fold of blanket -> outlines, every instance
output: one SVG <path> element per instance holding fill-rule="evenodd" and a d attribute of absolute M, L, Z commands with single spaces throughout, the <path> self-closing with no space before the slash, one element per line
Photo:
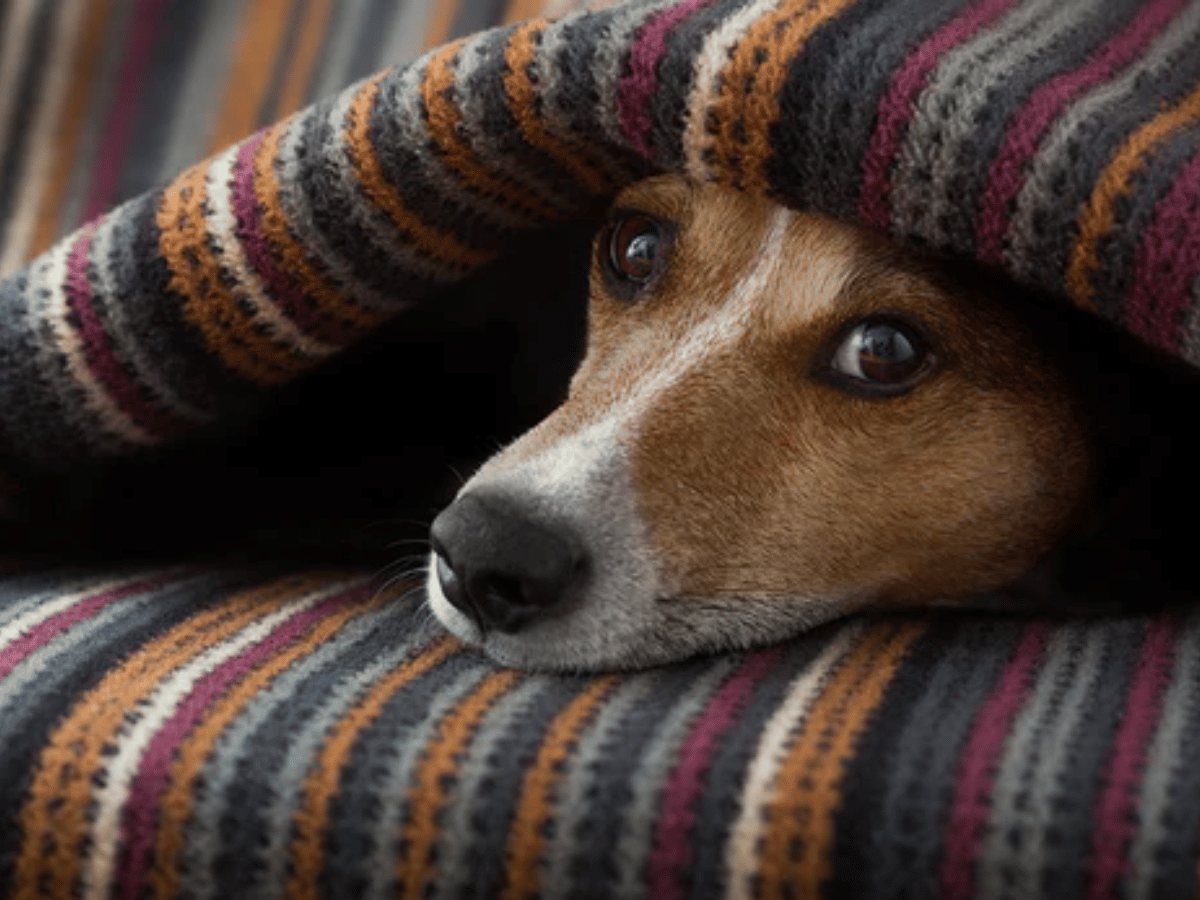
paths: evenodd
<path fill-rule="evenodd" d="M 408 66 L 384 72 L 263 131 L 94 221 L 4 281 L 0 293 L 0 467 L 13 480 L 42 467 L 157 444 L 308 370 L 398 313 L 498 257 L 513 234 L 577 218 L 649 169 L 671 169 L 831 213 L 943 251 L 969 255 L 1117 321 L 1150 342 L 1190 360 L 1200 359 L 1196 336 L 1200 171 L 1200 11 L 1178 0 L 1115 3 L 958 0 L 930 4 L 721 0 L 632 0 L 600 11 L 484 32 L 437 49 Z"/>

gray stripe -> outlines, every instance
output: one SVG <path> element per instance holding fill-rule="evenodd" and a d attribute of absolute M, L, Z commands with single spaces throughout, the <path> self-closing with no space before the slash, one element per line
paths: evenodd
<path fill-rule="evenodd" d="M 598 37 L 591 72 L 598 96 L 593 111 L 608 141 L 621 147 L 627 146 L 618 116 L 619 105 L 617 101 L 620 82 L 624 74 L 630 52 L 630 45 L 637 30 L 653 12 L 674 5 L 675 0 L 633 0 L 596 15 L 595 23 L 602 29 L 602 37 Z"/>
<path fill-rule="evenodd" d="M 288 846 L 292 837 L 291 822 L 303 799 L 304 778 L 326 741 L 330 730 L 346 716 L 365 692 L 407 658 L 422 641 L 418 638 L 399 642 L 385 651 L 381 648 L 360 668 L 348 672 L 350 659 L 340 656 L 337 679 L 304 718 L 285 733 L 282 764 L 270 773 L 269 799 L 262 810 L 260 819 L 264 826 L 260 842 L 249 848 L 241 848 L 254 862 L 235 871 L 226 872 L 219 855 L 214 866 L 218 880 L 216 896 L 235 896 L 247 898 L 274 898 L 282 895 L 288 876 Z M 273 729 L 263 735 L 267 722 L 259 730 L 257 745 L 264 739 L 279 747 L 280 734 Z M 297 698 L 293 695 L 278 697 L 281 706 L 292 706 Z M 227 800 L 238 796 L 239 784 L 234 782 L 226 792 Z M 222 876 L 228 875 L 239 878 L 237 886 L 231 889 Z M 242 769 L 254 766 L 256 759 L 252 756 L 242 760 Z"/>
<path fill-rule="evenodd" d="M 979 887 L 983 896 L 1029 900 L 1042 896 L 1055 807 L 1062 801 L 1062 773 L 1071 763 L 1080 723 L 1092 705 L 1090 701 L 1098 688 L 1107 641 L 1106 629 L 1070 624 L 1054 635 L 1031 697 L 1023 706 L 1011 728 L 996 774 L 991 802 L 991 827 L 985 838 L 978 864 Z"/>
<path fill-rule="evenodd" d="M 1166 815 L 1173 796 L 1179 793 L 1178 777 L 1184 767 L 1194 767 L 1194 758 L 1185 754 L 1187 725 L 1195 719 L 1200 703 L 1200 620 L 1193 618 L 1176 647 L 1176 657 L 1168 689 L 1163 699 L 1163 712 L 1147 752 L 1137 811 L 1138 824 L 1129 853 L 1130 869 L 1126 884 L 1129 900 L 1151 900 L 1159 873 L 1160 856 L 1174 832 Z"/>
<path fill-rule="evenodd" d="M 207 14 L 202 19 L 194 50 L 188 61 L 186 73 L 176 101 L 176 106 L 169 118 L 170 126 L 156 179 L 165 182 L 206 155 L 220 105 L 215 99 L 220 97 L 226 85 L 230 62 L 246 0 L 224 0 L 206 5 Z"/>
<path fill-rule="evenodd" d="M 459 54 L 455 78 L 455 100 L 463 114 L 462 132 L 476 155 L 499 180 L 505 183 L 520 197 L 528 195 L 564 215 L 578 211 L 581 205 L 580 190 L 560 183 L 565 176 L 554 162 L 529 146 L 522 137 L 519 126 L 509 113 L 507 95 L 502 81 L 508 66 L 504 57 L 509 32 L 502 32 L 503 39 L 497 34 L 485 34 L 469 41 Z M 516 206 L 506 204 L 495 212 L 500 223 L 508 227 L 530 227 L 541 223 L 541 217 L 526 205 Z M 544 51 L 539 50 L 534 57 L 535 64 L 542 59 Z M 554 181 L 546 175 L 559 175 Z"/>
<path fill-rule="evenodd" d="M 110 580 L 92 575 L 86 576 L 66 571 L 50 573 L 39 572 L 22 575 L 10 575 L 0 578 L 0 628 L 19 617 L 51 601 L 56 600 L 64 594 L 88 590 L 88 586 Z"/>
<path fill-rule="evenodd" d="M 653 836 L 658 823 L 659 800 L 669 772 L 678 761 L 678 751 L 696 718 L 740 662 L 735 659 L 722 657 L 701 673 L 673 705 L 663 707 L 655 735 L 638 760 L 631 780 L 632 796 L 623 814 L 613 823 L 619 832 L 613 861 L 618 873 L 612 896 L 619 898 L 640 898 L 644 896 L 644 874 L 653 845 Z"/>
<path fill-rule="evenodd" d="M 493 670 L 472 660 L 455 674 L 444 673 L 436 693 L 416 710 L 408 695 L 402 695 L 399 711 L 392 705 L 360 740 L 362 748 L 349 765 L 354 784 L 346 786 L 337 799 L 343 812 L 337 821 L 331 821 L 331 830 L 344 847 L 322 888 L 331 897 L 359 896 L 388 898 L 396 896 L 396 863 L 399 839 L 407 809 L 408 790 L 416 766 L 445 717 Z M 350 857 L 351 851 L 362 852 L 358 861 Z"/>
<path fill-rule="evenodd" d="M 611 791 L 614 786 L 598 777 L 602 762 L 611 754 L 619 752 L 617 744 L 626 718 L 652 700 L 653 678 L 642 676 L 625 680 L 605 703 L 592 723 L 580 737 L 570 758 L 557 799 L 555 829 L 545 851 L 546 870 L 542 886 L 544 893 L 552 897 L 582 896 L 599 887 L 593 882 L 575 882 L 573 876 L 577 852 L 591 846 L 594 836 L 588 833 L 589 817 L 596 797 L 606 789 Z"/>
<path fill-rule="evenodd" d="M 384 610 L 363 613 L 348 623 L 327 642 L 289 667 L 248 700 L 229 727 L 214 742 L 212 753 L 200 776 L 184 856 L 179 865 L 187 874 L 188 896 L 199 899 L 219 896 L 217 880 L 217 860 L 223 849 L 222 818 L 230 814 L 229 800 L 237 791 L 232 787 L 241 775 L 241 768 L 254 759 L 254 749 L 250 745 L 268 719 L 290 705 L 304 692 L 316 692 L 313 683 L 322 676 L 333 681 L 345 677 L 353 665 L 373 658 L 387 644 L 379 639 L 378 632 L 398 614 Z M 400 652 L 409 652 L 421 643 L 421 636 L 415 636 L 401 643 Z M 281 731 L 274 736 L 277 743 L 286 740 L 286 733 Z"/>
<path fill-rule="evenodd" d="M 133 375 L 138 385 L 147 391 L 157 403 L 181 418 L 200 423 L 213 420 L 214 414 L 188 402 L 176 391 L 175 386 L 181 382 L 180 358 L 155 343 L 163 337 L 155 331 L 155 321 L 135 320 L 136 313 L 141 312 L 121 291 L 121 286 L 137 282 L 136 273 L 129 271 L 133 261 L 129 250 L 135 239 L 133 224 L 126 216 L 110 215 L 102 219 L 94 237 L 89 257 L 91 264 L 89 273 L 95 296 L 94 309 L 101 320 L 115 355 Z"/>
<path fill-rule="evenodd" d="M 1158 108 L 1154 102 L 1139 102 L 1139 96 L 1149 90 L 1167 99 L 1168 90 L 1197 62 L 1197 35 L 1200 28 L 1200 3 L 1193 3 L 1168 27 L 1139 60 L 1118 77 L 1095 88 L 1057 118 L 1027 169 L 1028 175 L 1018 195 L 1010 225 L 1005 260 L 1010 270 L 1021 279 L 1060 292 L 1075 230 L 1073 224 L 1104 165 L 1111 147 L 1124 140 L 1138 123 L 1129 117 L 1143 119 Z M 1155 84 L 1162 78 L 1171 84 Z"/>
<path fill-rule="evenodd" d="M 502 20 L 507 0 L 463 0 L 458 4 L 448 38 L 453 39 L 476 32 L 495 25 Z"/>
<path fill-rule="evenodd" d="M 920 236 L 933 246 L 968 250 L 973 244 L 973 194 L 986 171 L 991 152 L 1002 136 L 1005 123 L 999 116 L 1005 106 L 1026 95 L 1030 85 L 1041 83 L 1058 69 L 1073 62 L 1072 54 L 1049 52 L 1051 47 L 1090 47 L 1088 28 L 1094 18 L 1111 18 L 1113 9 L 1123 13 L 1122 4 L 1045 0 L 1023 5 L 1001 23 L 945 55 L 917 101 L 894 177 L 893 226 L 903 234 Z"/>
<path fill-rule="evenodd" d="M 82 661 L 100 644 L 122 639 L 136 625 L 146 621 L 156 613 L 169 609 L 173 603 L 185 602 L 204 585 L 216 581 L 212 576 L 194 576 L 114 601 L 86 619 L 78 622 L 30 654 L 13 668 L 3 682 L 3 689 L 0 693 L 0 721 L 6 721 L 6 729 L 19 714 L 14 706 L 27 713 L 36 710 L 46 697 L 60 690 L 59 678 L 74 673 L 74 668 L 65 661 Z"/>
<path fill-rule="evenodd" d="M 896 727 L 886 720 L 880 724 L 882 759 L 871 774 L 882 780 L 878 830 L 860 815 L 855 820 L 878 841 L 877 854 L 869 867 L 861 867 L 857 882 L 875 898 L 936 895 L 941 887 L 936 879 L 945 841 L 955 778 L 961 755 L 982 706 L 995 687 L 1000 672 L 1020 637 L 1021 628 L 1006 625 L 968 625 L 931 632 L 928 641 L 937 653 L 912 709 Z M 906 677 L 911 669 L 901 668 L 896 680 Z M 839 878 L 854 878 L 855 872 L 841 871 Z M 859 842 L 867 853 L 873 846 Z M 895 727 L 894 737 L 887 735 Z"/>
<path fill-rule="evenodd" d="M 488 794 L 498 787 L 491 761 L 495 758 L 505 738 L 518 723 L 526 719 L 534 704 L 546 693 L 547 685 L 546 679 L 534 678 L 523 682 L 500 698 L 485 715 L 459 766 L 454 802 L 445 809 L 439 835 L 443 838 L 436 851 L 438 862 L 438 879 L 432 887 L 433 897 L 447 900 L 468 895 L 475 882 L 476 873 L 473 863 L 477 852 L 471 839 L 478 831 L 477 820 L 481 813 L 476 805 L 488 803 Z M 380 896 L 377 885 L 372 883 L 372 896 Z M 497 841 L 503 837 L 492 836 Z"/>

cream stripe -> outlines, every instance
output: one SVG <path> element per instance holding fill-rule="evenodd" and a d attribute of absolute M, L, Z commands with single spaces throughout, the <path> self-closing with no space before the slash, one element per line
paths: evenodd
<path fill-rule="evenodd" d="M 171 364 L 160 351 L 140 339 L 138 326 L 130 318 L 139 312 L 132 305 L 121 302 L 120 284 L 129 282 L 127 274 L 116 271 L 113 266 L 131 266 L 136 264 L 131 254 L 124 252 L 134 241 L 130 222 L 122 217 L 106 216 L 98 224 L 93 243 L 93 272 L 97 294 L 104 306 L 108 335 L 123 362 L 132 368 L 136 379 L 161 405 L 180 418 L 199 423 L 211 422 L 216 416 L 214 412 L 204 410 L 183 399 L 161 370 L 161 366 Z"/>
<path fill-rule="evenodd" d="M 863 623 L 855 622 L 842 628 L 837 635 L 811 663 L 793 680 L 789 693 L 764 727 L 749 767 L 741 794 L 738 817 L 733 823 L 725 849 L 726 893 L 727 900 L 751 900 L 754 896 L 754 881 L 758 867 L 758 848 L 765 830 L 763 810 L 774 793 L 774 783 L 796 733 L 830 674 L 845 658 L 864 631 Z"/>
<path fill-rule="evenodd" d="M 45 73 L 40 96 L 35 102 L 37 113 L 31 126 L 29 142 L 20 160 L 7 160 L 8 168 L 17 167 L 15 181 L 20 187 L 13 207 L 14 211 L 0 245 L 0 279 L 25 263 L 36 230 L 41 202 L 54 167 L 59 119 L 64 102 L 71 68 L 69 61 L 80 27 L 84 5 L 83 0 L 64 0 L 59 8 L 55 30 L 47 59 L 39 64 Z M 0 72 L 0 85 L 5 75 Z"/>
<path fill-rule="evenodd" d="M 109 896 L 120 842 L 120 817 L 147 746 L 164 723 L 201 678 L 252 644 L 262 640 L 278 625 L 298 613 L 343 590 L 343 585 L 337 584 L 294 599 L 218 644 L 208 648 L 151 690 L 136 711 L 131 711 L 132 723 L 126 731 L 118 736 L 115 751 L 109 759 L 103 785 L 93 794 L 95 807 L 87 856 L 83 868 L 84 900 L 104 900 Z"/>
<path fill-rule="evenodd" d="M 35 280 L 45 287 L 45 291 L 30 291 L 30 317 L 33 332 L 50 335 L 50 345 L 42 348 L 47 354 L 61 354 L 64 359 L 67 377 L 79 388 L 83 398 L 83 406 L 105 433 L 101 434 L 84 426 L 108 450 L 125 450 L 129 445 L 145 446 L 157 443 L 157 438 L 137 425 L 116 403 L 96 378 L 88 365 L 78 333 L 68 322 L 69 310 L 65 290 L 68 257 L 75 241 L 62 241 L 43 257 L 44 265 Z"/>
<path fill-rule="evenodd" d="M 209 164 L 207 182 L 208 202 L 207 230 L 214 240 L 220 265 L 236 279 L 232 290 L 235 300 L 247 301 L 253 310 L 252 320 L 279 342 L 310 358 L 323 359 L 335 353 L 339 348 L 306 335 L 282 311 L 276 302 L 266 294 L 257 273 L 248 262 L 236 232 L 237 220 L 232 210 L 231 189 L 238 150 L 236 145 L 220 155 Z"/>
<path fill-rule="evenodd" d="M 0 629 L 0 653 L 32 628 L 74 605 L 84 598 L 101 594 L 142 579 L 145 575 L 89 583 L 80 588 L 62 593 L 56 591 L 51 595 L 52 599 L 35 606 L 4 624 Z"/>
<path fill-rule="evenodd" d="M 692 89 L 688 101 L 687 123 L 682 138 L 687 172 L 700 181 L 712 178 L 712 169 L 704 160 L 715 140 L 707 129 L 707 112 L 721 91 L 723 73 L 730 60 L 730 53 L 754 22 L 780 5 L 780 0 L 755 0 L 729 18 L 707 38 L 694 63 Z"/>
<path fill-rule="evenodd" d="M 30 38 L 35 12 L 43 5 L 33 0 L 15 0 L 5 22 L 6 26 L 0 38 L 0 149 L 10 140 L 11 119 L 17 105 L 22 73 L 25 65 L 25 58 L 31 44 Z"/>
<path fill-rule="evenodd" d="M 1160 850 L 1167 840 L 1169 824 L 1165 819 L 1174 792 L 1180 790 L 1177 781 L 1183 769 L 1192 767 L 1194 761 L 1182 757 L 1185 730 L 1200 705 L 1198 690 L 1200 671 L 1200 634 L 1197 630 L 1197 621 L 1193 620 L 1180 643 L 1168 690 L 1163 700 L 1163 713 L 1147 752 L 1137 810 L 1137 821 L 1140 826 L 1135 832 L 1129 854 L 1130 869 L 1125 886 L 1130 900 L 1148 900 L 1153 897 Z"/>

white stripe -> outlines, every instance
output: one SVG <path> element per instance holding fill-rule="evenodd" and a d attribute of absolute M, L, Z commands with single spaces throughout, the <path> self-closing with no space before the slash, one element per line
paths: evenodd
<path fill-rule="evenodd" d="M 265 292 L 257 273 L 246 258 L 237 231 L 237 220 L 232 210 L 231 186 L 234 179 L 238 146 L 234 145 L 209 163 L 206 187 L 210 212 L 207 218 L 207 229 L 214 238 L 221 266 L 235 279 L 234 292 L 238 299 L 248 302 L 253 309 L 252 320 L 275 340 L 311 358 L 322 359 L 335 353 L 339 348 L 306 335 L 296 325 Z"/>
<path fill-rule="evenodd" d="M 44 595 L 52 598 L 45 602 L 37 603 L 37 597 L 29 598 L 23 603 L 31 607 L 25 612 L 13 618 L 0 627 L 0 653 L 34 627 L 69 608 L 85 598 L 101 594 L 137 581 L 146 576 L 135 576 L 125 579 L 118 579 L 87 583 L 85 586 L 64 592 L 54 591 L 50 594 Z"/>
<path fill-rule="evenodd" d="M 693 84 L 688 102 L 687 123 L 682 139 L 687 172 L 698 180 L 709 180 L 711 171 L 704 158 L 713 141 L 707 127 L 707 114 L 719 91 L 725 68 L 730 63 L 730 53 L 754 22 L 779 5 L 779 0 L 755 0 L 730 17 L 708 37 L 696 58 L 693 70 Z"/>
<path fill-rule="evenodd" d="M 114 754 L 109 758 L 103 785 L 94 791 L 94 814 L 88 852 L 83 867 L 84 897 L 88 900 L 104 900 L 109 896 L 120 843 L 120 816 L 128 799 L 133 780 L 140 769 L 142 757 L 152 739 L 201 678 L 249 646 L 266 638 L 274 627 L 344 588 L 340 583 L 290 601 L 283 607 L 244 627 L 220 643 L 210 647 L 160 682 L 127 717 L 128 728 L 118 737 Z"/>
<path fill-rule="evenodd" d="M 40 96 L 34 103 L 37 113 L 30 129 L 31 137 L 20 160 L 9 159 L 5 165 L 18 168 L 14 183 L 20 186 L 13 206 L 14 212 L 0 246 L 0 279 L 25 263 L 36 227 L 37 215 L 56 156 L 59 118 L 65 97 L 70 69 L 69 56 L 80 28 L 83 6 L 82 0 L 65 0 L 59 10 L 55 30 L 47 59 L 39 64 L 45 73 Z M 4 83 L 4 74 L 0 72 L 0 84 Z"/>
<path fill-rule="evenodd" d="M 95 433 L 91 435 L 100 446 L 109 450 L 124 450 L 131 446 L 145 446 L 157 443 L 159 439 L 141 428 L 122 410 L 95 376 L 86 360 L 80 335 L 68 321 L 68 304 L 65 290 L 68 256 L 76 241 L 71 239 L 59 243 L 44 256 L 35 281 L 43 286 L 45 291 L 29 290 L 31 331 L 48 336 L 51 341 L 40 348 L 48 355 L 62 355 L 68 376 L 81 391 L 84 407 L 107 434 Z M 47 360 L 43 365 L 53 371 L 58 367 Z M 54 389 L 64 387 L 57 380 Z M 86 429 L 88 423 L 80 423 Z"/>
<path fill-rule="evenodd" d="M 748 770 L 740 799 L 738 816 L 732 827 L 725 849 L 726 893 L 727 900 L 750 900 L 754 897 L 753 882 L 759 868 L 758 849 L 764 830 L 763 808 L 776 792 L 775 780 L 798 731 L 829 675 L 844 659 L 864 629 L 860 623 L 854 623 L 841 629 L 836 637 L 794 680 L 787 696 L 764 727 Z"/>

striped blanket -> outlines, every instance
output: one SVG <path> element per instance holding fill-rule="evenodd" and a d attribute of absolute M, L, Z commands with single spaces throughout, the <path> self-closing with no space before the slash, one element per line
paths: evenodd
<path fill-rule="evenodd" d="M 630 0 L 559 19 L 525 19 L 526 5 L 251 0 L 203 5 L 179 0 L 16 0 L 0 7 L 0 429 L 0 491 L 19 516 L 26 483 L 76 465 L 157 447 L 299 377 L 418 301 L 430 307 L 525 233 L 578 220 L 645 171 L 676 170 L 828 213 L 936 250 L 968 255 L 1107 318 L 1183 360 L 1200 361 L 1200 2 L 1135 0 Z M 181 546 L 176 565 L 84 567 L 65 559 L 5 557 L 0 574 L 0 897 L 48 897 L 1183 897 L 1200 891 L 1200 774 L 1200 618 L 1188 611 L 1088 619 L 913 615 L 851 620 L 767 649 L 619 676 L 551 676 L 500 669 L 437 630 L 411 583 L 386 588 L 369 573 L 194 562 Z M 368 71 L 429 43 L 425 56 L 373 76 Z M 513 24 L 442 43 L 507 17 Z"/>

